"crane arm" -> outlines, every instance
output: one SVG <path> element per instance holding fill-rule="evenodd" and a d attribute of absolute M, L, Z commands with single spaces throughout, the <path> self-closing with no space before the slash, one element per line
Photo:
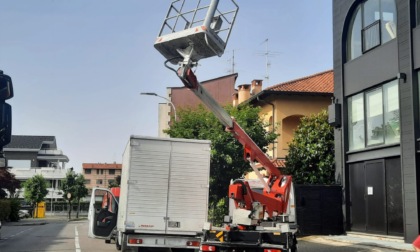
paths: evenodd
<path fill-rule="evenodd" d="M 198 98 L 210 109 L 225 127 L 227 131 L 231 132 L 236 139 L 244 146 L 244 159 L 251 162 L 258 161 L 269 173 L 273 177 L 277 178 L 282 175 L 279 170 L 273 164 L 265 154 L 258 146 L 240 126 L 214 99 L 201 85 L 197 80 L 197 79 L 191 68 L 185 66 L 178 69 L 178 76 L 182 81 L 186 87 L 193 91 Z"/>

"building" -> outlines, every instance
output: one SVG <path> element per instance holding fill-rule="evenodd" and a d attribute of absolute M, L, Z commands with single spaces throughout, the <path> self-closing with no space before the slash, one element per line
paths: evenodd
<path fill-rule="evenodd" d="M 55 136 L 40 136 L 18 135 L 12 135 L 10 143 L 3 148 L 4 152 L 10 168 L 10 172 L 14 174 L 15 178 L 23 182 L 37 174 L 42 175 L 49 183 L 48 193 L 46 197 L 47 201 L 52 199 L 56 200 L 62 198 L 62 191 L 59 189 L 61 185 L 61 180 L 64 179 L 68 170 L 65 166 L 69 159 L 62 151 L 57 148 L 57 144 Z M 19 198 L 23 198 L 23 189 L 19 189 Z"/>
<path fill-rule="evenodd" d="M 420 71 L 420 0 L 333 0 L 334 77 L 335 83 L 334 94 L 336 104 L 334 118 L 338 118 L 339 123 L 335 122 L 336 160 L 336 179 L 345 189 L 343 213 L 346 218 L 344 225 L 347 231 L 352 231 L 404 237 L 405 242 L 412 242 L 420 233 L 419 217 L 420 141 L 419 87 Z"/>
<path fill-rule="evenodd" d="M 121 176 L 122 164 L 113 163 L 109 164 L 105 163 L 83 163 L 82 165 L 83 171 L 83 175 L 85 179 L 85 184 L 89 191 L 89 195 L 91 194 L 91 190 L 95 187 L 108 188 L 109 184 L 113 182 L 117 176 Z"/>
<path fill-rule="evenodd" d="M 284 160 L 288 152 L 288 146 L 293 138 L 294 132 L 299 124 L 302 117 L 318 113 L 327 109 L 331 102 L 333 95 L 334 88 L 333 71 L 329 70 L 271 86 L 262 90 L 262 80 L 253 80 L 251 85 L 243 85 L 238 87 L 238 102 L 234 101 L 234 103 L 248 102 L 254 105 L 262 108 L 261 114 L 265 122 L 269 122 L 270 126 L 267 130 L 271 131 L 275 129 L 279 136 L 273 145 L 269 149 L 268 153 L 272 159 L 276 161 L 278 166 L 284 167 Z"/>
<path fill-rule="evenodd" d="M 200 83 L 213 97 L 219 104 L 223 106 L 231 104 L 232 100 L 232 94 L 236 93 L 235 86 L 235 82 L 238 74 L 231 74 L 228 75 L 204 81 Z M 182 86 L 183 87 L 167 87 L 167 94 L 176 111 L 183 108 L 195 107 L 203 103 L 196 96 L 192 91 L 187 88 Z M 159 103 L 159 122 L 158 137 L 168 137 L 167 134 L 162 133 L 164 129 L 168 129 L 170 124 L 171 116 L 173 117 L 175 112 L 170 104 L 166 103 Z"/>

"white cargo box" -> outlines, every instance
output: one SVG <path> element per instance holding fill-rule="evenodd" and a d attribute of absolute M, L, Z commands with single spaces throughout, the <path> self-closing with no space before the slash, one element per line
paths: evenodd
<path fill-rule="evenodd" d="M 118 231 L 127 232 L 158 234 L 176 234 L 193 235 L 202 231 L 203 225 L 207 220 L 210 164 L 210 141 L 204 140 L 194 140 L 167 138 L 158 138 L 138 136 L 131 136 L 123 155 L 121 182 L 117 227 Z"/>

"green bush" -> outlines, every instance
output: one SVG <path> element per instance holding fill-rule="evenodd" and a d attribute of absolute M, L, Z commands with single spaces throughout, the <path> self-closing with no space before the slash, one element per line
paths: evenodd
<path fill-rule="evenodd" d="M 9 220 L 12 221 L 17 221 L 19 220 L 19 216 L 20 202 L 18 199 L 11 199 L 9 200 L 10 204 L 10 211 Z"/>
<path fill-rule="evenodd" d="M 3 200 L 5 199 L 1 200 L 0 201 L 0 220 L 4 220 L 8 219 L 11 211 L 10 201 L 8 200 Z"/>

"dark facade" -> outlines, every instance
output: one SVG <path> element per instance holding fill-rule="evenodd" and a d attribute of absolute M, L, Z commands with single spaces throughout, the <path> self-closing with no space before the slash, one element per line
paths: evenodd
<path fill-rule="evenodd" d="M 387 235 L 403 236 L 406 242 L 411 242 L 419 233 L 419 195 L 420 161 L 419 156 L 420 146 L 419 98 L 420 52 L 420 35 L 419 14 L 420 0 L 333 0 L 334 75 L 336 103 L 341 104 L 342 124 L 335 130 L 336 146 L 336 180 L 343 185 L 345 196 L 343 211 L 345 218 L 343 224 L 346 230 Z"/>

